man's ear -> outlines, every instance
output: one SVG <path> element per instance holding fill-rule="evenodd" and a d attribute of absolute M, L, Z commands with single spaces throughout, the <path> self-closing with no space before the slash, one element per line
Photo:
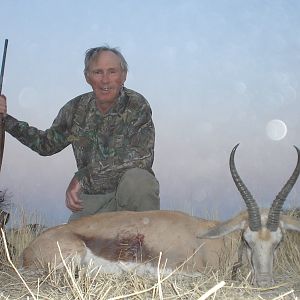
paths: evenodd
<path fill-rule="evenodd" d="M 127 72 L 123 71 L 123 84 L 124 84 L 127 78 Z"/>
<path fill-rule="evenodd" d="M 88 74 L 86 73 L 84 73 L 85 79 L 88 84 L 90 84 L 90 79 Z"/>

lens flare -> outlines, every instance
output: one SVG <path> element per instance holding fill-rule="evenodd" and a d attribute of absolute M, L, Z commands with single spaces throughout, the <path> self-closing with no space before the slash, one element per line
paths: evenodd
<path fill-rule="evenodd" d="M 268 137 L 272 140 L 277 141 L 281 140 L 286 136 L 287 132 L 287 127 L 285 123 L 281 120 L 277 119 L 273 119 L 267 123 L 266 129 L 266 133 Z"/>

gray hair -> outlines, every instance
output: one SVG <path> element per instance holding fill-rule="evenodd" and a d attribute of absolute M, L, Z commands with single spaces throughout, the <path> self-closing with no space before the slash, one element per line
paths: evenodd
<path fill-rule="evenodd" d="M 112 52 L 120 58 L 121 62 L 121 69 L 125 72 L 127 73 L 128 71 L 128 65 L 124 57 L 121 53 L 119 49 L 114 47 L 104 46 L 100 46 L 102 47 L 97 47 L 88 49 L 85 54 L 85 58 L 84 62 L 85 66 L 84 70 L 84 74 L 87 74 L 90 62 L 101 53 L 105 51 L 110 51 Z"/>

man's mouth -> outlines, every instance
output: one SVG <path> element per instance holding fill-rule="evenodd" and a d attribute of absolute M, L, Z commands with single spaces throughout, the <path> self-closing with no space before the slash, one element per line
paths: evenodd
<path fill-rule="evenodd" d="M 102 87 L 101 90 L 105 91 L 109 91 L 111 89 L 108 87 Z"/>

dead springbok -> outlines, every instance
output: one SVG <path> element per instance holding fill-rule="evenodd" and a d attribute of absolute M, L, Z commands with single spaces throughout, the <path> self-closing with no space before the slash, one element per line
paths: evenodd
<path fill-rule="evenodd" d="M 248 252 L 253 271 L 253 283 L 259 286 L 265 286 L 273 283 L 273 258 L 275 251 L 282 239 L 285 230 L 291 230 L 300 231 L 300 222 L 295 218 L 281 215 L 283 203 L 297 180 L 300 170 L 300 151 L 297 147 L 298 161 L 293 173 L 274 201 L 270 210 L 260 210 L 255 201 L 238 174 L 234 161 L 235 152 L 238 145 L 233 148 L 230 157 L 230 168 L 233 179 L 247 207 L 246 211 L 224 223 L 200 219 L 180 212 L 171 211 L 119 212 L 104 213 L 82 218 L 67 224 L 48 229 L 30 243 L 23 253 L 23 268 L 37 268 L 48 263 L 62 263 L 61 255 L 64 259 L 74 256 L 79 264 L 87 264 L 92 258 L 97 266 L 101 266 L 103 271 L 114 272 L 129 266 L 151 266 L 156 269 L 159 253 L 163 252 L 162 261 L 167 258 L 167 267 L 173 269 L 182 264 L 188 257 L 193 256 L 184 266 L 185 270 L 193 272 L 202 270 L 207 266 L 218 268 L 219 264 L 228 248 L 226 248 L 226 236 L 232 232 L 241 230 Z"/>

